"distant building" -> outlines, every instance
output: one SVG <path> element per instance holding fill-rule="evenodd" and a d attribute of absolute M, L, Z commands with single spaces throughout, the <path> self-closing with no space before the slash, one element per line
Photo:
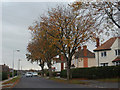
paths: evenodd
<path fill-rule="evenodd" d="M 78 50 L 74 55 L 72 59 L 72 60 L 71 64 L 75 66 L 75 68 L 80 68 L 91 67 L 95 67 L 96 65 L 95 54 L 88 50 L 86 45 L 82 47 L 84 48 L 82 50 L 80 46 L 78 49 Z"/>
<path fill-rule="evenodd" d="M 8 66 L 4 64 L 5 65 L 0 65 L 1 69 L 2 67 L 2 72 L 9 72 L 10 70 L 9 71 L 9 66 Z"/>
<path fill-rule="evenodd" d="M 116 65 L 120 65 L 120 37 L 115 37 L 111 38 L 101 45 L 98 44 L 96 49 L 94 50 L 97 63 L 97 66 L 109 66 Z"/>
<path fill-rule="evenodd" d="M 8 69 L 10 70 L 8 71 L 13 72 L 13 69 L 11 68 Z"/>

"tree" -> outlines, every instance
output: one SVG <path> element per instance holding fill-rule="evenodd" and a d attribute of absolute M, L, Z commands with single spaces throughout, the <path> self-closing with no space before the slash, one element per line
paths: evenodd
<path fill-rule="evenodd" d="M 33 39 L 33 46 L 31 49 L 33 49 L 33 47 L 35 51 L 36 56 L 41 58 L 42 61 L 46 63 L 47 63 L 47 65 L 49 69 L 49 76 L 52 77 L 52 66 L 51 68 L 52 64 L 51 61 L 52 63 L 52 58 L 59 54 L 58 50 L 51 44 L 52 42 L 52 41 L 43 29 L 41 28 L 40 27 L 39 22 L 38 24 L 37 21 L 35 26 L 30 26 L 30 28 L 29 28 L 31 31 L 33 37 L 32 41 Z M 42 65 L 44 64 L 39 64 Z M 36 47 L 35 49 L 34 47 L 35 47 Z"/>
<path fill-rule="evenodd" d="M 119 22 L 120 24 L 120 1 L 116 0 L 115 1 L 111 0 L 112 1 L 108 0 L 110 1 L 106 0 L 100 0 L 102 1 L 94 2 L 79 2 L 81 1 L 74 2 L 71 6 L 75 9 L 73 10 L 77 10 L 81 9 L 80 7 L 84 5 L 85 8 L 90 10 L 90 8 L 92 13 L 93 11 L 93 14 L 92 15 L 97 18 L 97 19 L 100 23 L 100 27 L 99 30 L 102 26 L 102 30 L 103 29 L 105 30 L 102 32 L 106 33 L 104 34 L 108 36 L 111 34 L 113 36 L 115 36 L 119 34 L 120 26 Z"/>
<path fill-rule="evenodd" d="M 33 43 L 29 43 L 27 49 L 30 54 L 26 54 L 26 58 L 27 58 L 29 62 L 30 60 L 32 64 L 34 62 L 41 63 L 39 65 L 41 68 L 42 72 L 42 76 L 44 76 L 44 64 L 45 62 L 41 59 L 40 54 L 37 47 L 39 46 L 37 44 L 32 42 Z"/>
<path fill-rule="evenodd" d="M 40 26 L 49 36 L 50 40 L 52 40 L 51 46 L 52 45 L 53 45 L 64 55 L 67 65 L 67 79 L 69 80 L 71 77 L 70 73 L 72 56 L 73 56 L 77 48 L 84 44 L 85 42 L 89 40 L 95 31 L 98 31 L 98 29 L 96 29 L 97 23 L 96 25 L 96 20 L 87 9 L 82 9 L 78 11 L 74 11 L 69 7 L 58 6 L 57 8 L 52 8 L 52 9 L 48 11 L 47 15 L 41 16 Z"/>

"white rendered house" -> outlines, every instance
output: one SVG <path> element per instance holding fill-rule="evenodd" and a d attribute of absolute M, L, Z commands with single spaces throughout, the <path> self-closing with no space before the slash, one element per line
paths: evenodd
<path fill-rule="evenodd" d="M 97 62 L 97 66 L 107 66 L 120 65 L 120 37 L 114 37 L 112 38 L 111 38 L 104 43 L 100 46 L 99 46 L 94 50 L 95 54 L 95 57 Z"/>

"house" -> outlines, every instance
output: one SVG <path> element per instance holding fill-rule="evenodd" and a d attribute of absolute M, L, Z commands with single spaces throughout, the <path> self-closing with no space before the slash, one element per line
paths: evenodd
<path fill-rule="evenodd" d="M 95 67 L 96 65 L 95 54 L 88 50 L 86 44 L 85 47 L 84 45 L 82 50 L 81 47 L 79 47 L 77 52 L 74 54 L 71 64 L 75 66 L 75 68 L 79 68 L 90 67 Z"/>
<path fill-rule="evenodd" d="M 98 45 L 97 43 L 97 47 L 94 51 L 95 53 L 95 57 L 97 62 L 97 66 L 109 66 L 116 65 L 120 65 L 120 37 L 115 37 L 111 38 L 101 45 L 99 45 L 99 40 L 97 41 Z"/>
<path fill-rule="evenodd" d="M 54 60 L 52 67 L 54 70 L 54 71 L 58 72 L 65 69 L 66 67 L 66 63 L 65 59 L 63 55 L 59 55 L 59 58 L 55 58 L 57 57 L 53 58 L 53 62 Z"/>
<path fill-rule="evenodd" d="M 8 67 L 5 63 L 4 65 L 0 65 L 1 68 L 2 66 L 2 72 L 10 72 L 9 65 Z"/>

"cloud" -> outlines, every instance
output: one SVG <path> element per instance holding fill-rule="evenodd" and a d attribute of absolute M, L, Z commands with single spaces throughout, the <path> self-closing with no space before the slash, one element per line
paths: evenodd
<path fill-rule="evenodd" d="M 20 53 L 14 52 L 15 69 L 19 68 L 18 67 L 18 59 L 20 59 L 22 60 L 21 63 L 23 69 L 29 69 L 33 68 L 36 69 L 40 69 L 40 67 L 36 64 L 32 64 L 26 60 L 25 55 L 27 53 L 26 49 L 29 41 L 31 37 L 31 36 L 28 30 L 28 27 L 33 24 L 34 21 L 38 19 L 39 16 L 47 11 L 49 7 L 55 7 L 58 3 L 36 2 L 23 2 L 19 3 L 15 2 L 3 2 L 2 5 L 2 37 L 0 37 L 1 40 L 2 38 L 2 59 L 5 63 L 11 67 L 12 67 L 13 55 L 13 50 L 20 49 Z"/>
<path fill-rule="evenodd" d="M 1 0 L 4 2 L 73 2 L 77 0 L 75 0 Z"/>

